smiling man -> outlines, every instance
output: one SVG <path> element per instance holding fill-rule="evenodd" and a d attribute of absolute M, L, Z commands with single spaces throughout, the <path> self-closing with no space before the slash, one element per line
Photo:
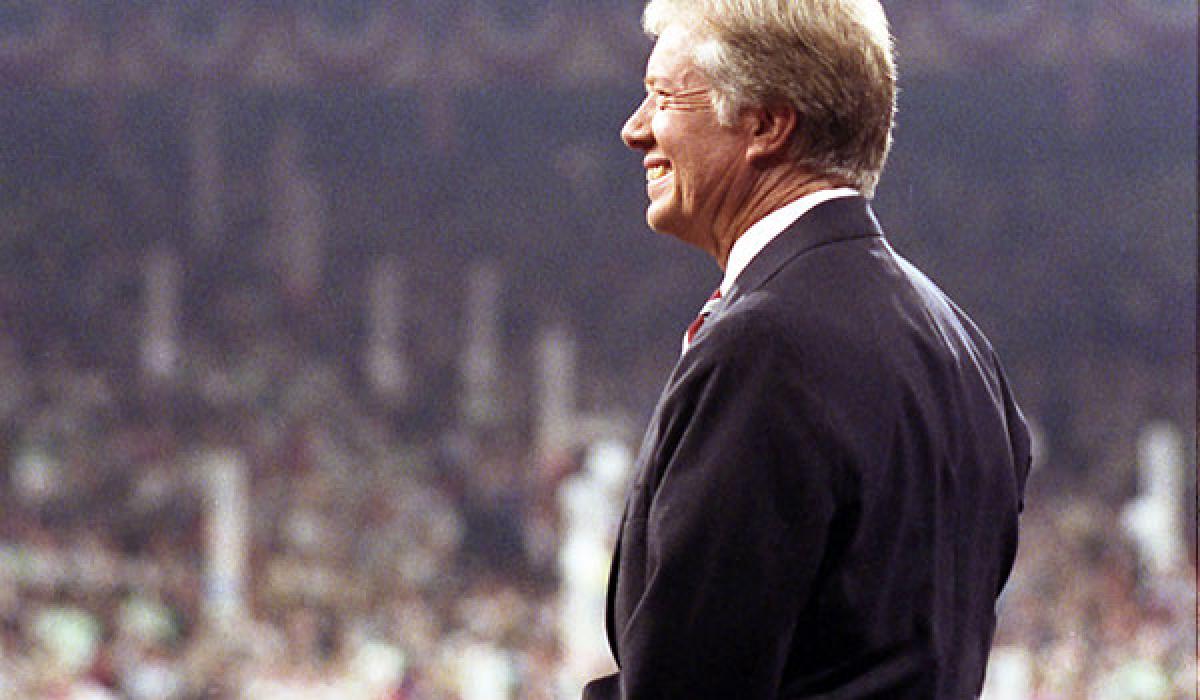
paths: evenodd
<path fill-rule="evenodd" d="M 724 272 L 721 284 L 684 335 L 684 348 L 646 431 L 623 516 L 610 580 L 606 630 L 620 671 L 587 684 L 584 700 L 963 699 L 979 694 L 995 625 L 995 602 L 1011 571 L 1030 456 L 1029 434 L 990 344 L 973 323 L 927 278 L 891 250 L 868 204 L 890 147 L 896 78 L 886 20 L 879 2 L 849 0 L 651 0 L 644 11 L 644 27 L 658 39 L 646 66 L 646 96 L 622 129 L 623 140 L 644 158 L 650 227 L 706 251 Z"/>

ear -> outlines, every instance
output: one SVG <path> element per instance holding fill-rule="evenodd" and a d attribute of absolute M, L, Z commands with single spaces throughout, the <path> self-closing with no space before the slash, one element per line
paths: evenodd
<path fill-rule="evenodd" d="M 766 106 L 749 109 L 747 116 L 751 121 L 751 141 L 747 149 L 746 156 L 751 163 L 775 158 L 785 154 L 790 144 L 797 122 L 797 116 L 794 108 L 784 103 L 774 103 Z"/>

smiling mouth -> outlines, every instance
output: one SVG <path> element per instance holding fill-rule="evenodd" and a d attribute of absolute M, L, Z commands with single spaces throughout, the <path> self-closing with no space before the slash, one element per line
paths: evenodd
<path fill-rule="evenodd" d="M 659 180 L 665 177 L 670 173 L 670 169 L 668 166 L 659 164 L 649 167 L 646 171 L 646 178 L 648 182 L 651 182 Z"/>

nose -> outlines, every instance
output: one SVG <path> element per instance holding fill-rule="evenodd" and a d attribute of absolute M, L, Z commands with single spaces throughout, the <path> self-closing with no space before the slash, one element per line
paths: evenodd
<path fill-rule="evenodd" d="M 635 110 L 626 121 L 620 132 L 622 140 L 628 147 L 634 150 L 647 150 L 651 147 L 653 140 L 650 124 L 650 114 L 651 96 L 647 96 Z"/>

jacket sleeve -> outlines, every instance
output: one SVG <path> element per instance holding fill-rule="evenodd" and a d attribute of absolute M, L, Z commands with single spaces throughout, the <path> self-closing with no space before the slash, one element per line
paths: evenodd
<path fill-rule="evenodd" d="M 663 404 L 656 445 L 649 457 L 645 483 L 635 487 L 634 498 L 643 501 L 631 511 L 632 527 L 645 527 L 646 560 L 641 592 L 618 627 L 620 655 L 619 696 L 624 700 L 732 698 L 772 698 L 777 694 L 795 627 L 825 553 L 836 502 L 836 453 L 822 424 L 821 401 L 806 388 L 801 360 L 782 334 L 761 317 L 723 318 L 685 357 Z"/>

